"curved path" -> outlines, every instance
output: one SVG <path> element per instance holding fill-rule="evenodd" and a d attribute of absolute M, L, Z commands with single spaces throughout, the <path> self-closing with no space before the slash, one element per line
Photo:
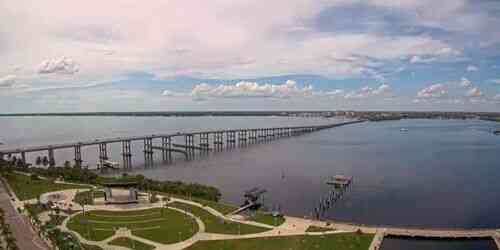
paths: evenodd
<path fill-rule="evenodd" d="M 500 230 L 496 229 L 427 229 L 407 228 L 384 226 L 374 226 L 358 225 L 346 223 L 329 223 L 307 219 L 285 216 L 285 222 L 278 226 L 273 226 L 252 221 L 241 220 L 229 217 L 212 208 L 193 201 L 177 198 L 170 198 L 169 202 L 180 202 L 201 208 L 213 215 L 219 218 L 239 223 L 268 228 L 269 230 L 264 232 L 251 234 L 240 235 L 236 235 L 209 233 L 205 232 L 205 224 L 195 215 L 178 208 L 168 207 L 169 208 L 183 213 L 195 219 L 198 225 L 199 230 L 190 238 L 184 241 L 171 244 L 163 244 L 151 241 L 134 235 L 128 230 L 119 230 L 111 237 L 105 240 L 97 242 L 87 240 L 77 233 L 70 231 L 67 227 L 67 223 L 71 218 L 79 213 L 74 214 L 66 219 L 60 227 L 64 231 L 70 232 L 77 236 L 81 242 L 86 244 L 97 245 L 105 249 L 112 249 L 121 250 L 126 248 L 109 245 L 109 242 L 119 237 L 127 237 L 156 247 L 155 250 L 179 250 L 184 249 L 201 240 L 222 240 L 285 236 L 302 235 L 318 235 L 331 234 L 361 231 L 375 235 L 369 250 L 378 250 L 383 241 L 384 237 L 389 235 L 396 236 L 418 237 L 431 238 L 485 238 L 492 237 L 500 250 Z M 158 202 L 153 204 L 141 204 L 136 206 L 100 205 L 85 206 L 85 211 L 94 210 L 122 211 L 141 210 L 159 207 L 164 207 L 165 202 Z M 309 226 L 316 226 L 320 227 L 331 228 L 333 231 L 323 232 L 305 232 Z M 70 201 L 76 193 L 76 189 L 72 190 L 63 190 L 58 192 L 67 195 L 66 201 Z M 161 200 L 164 197 L 159 194 Z"/>

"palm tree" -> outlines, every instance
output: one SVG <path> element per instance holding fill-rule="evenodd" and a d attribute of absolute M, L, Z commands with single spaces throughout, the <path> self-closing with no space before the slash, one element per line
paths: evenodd
<path fill-rule="evenodd" d="M 42 160 L 42 162 L 43 166 L 47 166 L 49 164 L 49 160 L 48 160 L 47 156 L 44 156 Z"/>
<path fill-rule="evenodd" d="M 41 165 L 42 163 L 42 158 L 39 156 L 37 156 L 35 163 L 37 165 Z"/>

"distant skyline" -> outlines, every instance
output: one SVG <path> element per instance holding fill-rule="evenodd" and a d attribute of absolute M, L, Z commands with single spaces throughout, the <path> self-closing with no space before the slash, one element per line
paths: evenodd
<path fill-rule="evenodd" d="M 388 110 L 500 111 L 500 2 L 493 0 L 445 0 L 441 1 L 419 0 L 392 1 L 386 0 L 354 1 L 350 0 L 318 1 L 295 0 L 259 1 L 139 1 L 123 0 L 101 1 L 0 1 L 0 113 L 35 112 L 162 111 L 227 110 Z"/>

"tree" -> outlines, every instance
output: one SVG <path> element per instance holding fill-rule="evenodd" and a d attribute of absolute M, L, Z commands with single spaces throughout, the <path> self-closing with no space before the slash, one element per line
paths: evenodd
<path fill-rule="evenodd" d="M 66 168 L 70 168 L 71 166 L 70 162 L 66 160 L 64 163 L 64 167 Z"/>
<path fill-rule="evenodd" d="M 42 158 L 39 156 L 37 156 L 35 163 L 37 165 L 41 165 L 42 163 Z"/>
<path fill-rule="evenodd" d="M 43 166 L 47 166 L 49 164 L 49 160 L 48 160 L 47 156 L 44 156 L 42 160 L 42 162 Z"/>

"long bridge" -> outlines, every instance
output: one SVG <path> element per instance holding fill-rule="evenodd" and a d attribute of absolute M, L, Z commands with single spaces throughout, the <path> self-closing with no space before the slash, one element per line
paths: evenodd
<path fill-rule="evenodd" d="M 5 156 L 20 155 L 21 162 L 26 163 L 26 154 L 34 152 L 47 152 L 49 165 L 54 167 L 56 163 L 54 152 L 56 150 L 73 148 L 75 165 L 81 166 L 82 162 L 82 148 L 90 146 L 98 146 L 98 153 L 100 166 L 104 166 L 104 164 L 108 159 L 108 144 L 117 143 L 121 143 L 122 152 L 122 168 L 127 169 L 132 168 L 132 157 L 131 142 L 136 141 L 144 141 L 144 161 L 146 168 L 154 164 L 154 150 L 161 152 L 162 158 L 164 162 L 171 162 L 173 158 L 171 153 L 180 153 L 188 160 L 193 158 L 198 151 L 200 154 L 212 151 L 221 151 L 228 148 L 233 148 L 239 145 L 253 144 L 285 137 L 295 136 L 316 131 L 362 122 L 365 120 L 355 120 L 346 122 L 322 125 L 306 126 L 277 127 L 263 128 L 217 130 L 190 132 L 181 132 L 165 134 L 156 134 L 140 136 L 121 137 L 57 144 L 6 149 L 0 150 L 0 159 L 4 159 Z M 184 139 L 184 144 L 174 143 L 174 140 Z"/>

